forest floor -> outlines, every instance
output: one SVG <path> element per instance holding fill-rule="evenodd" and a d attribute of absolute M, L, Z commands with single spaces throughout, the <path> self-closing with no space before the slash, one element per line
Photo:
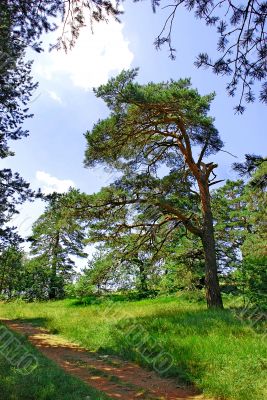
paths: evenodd
<path fill-rule="evenodd" d="M 87 350 L 57 335 L 53 335 L 43 328 L 37 327 L 29 323 L 25 323 L 18 320 L 1 320 L 8 328 L 15 332 L 26 336 L 31 343 L 48 358 L 56 363 L 68 373 L 80 379 L 92 387 L 104 393 L 112 399 L 130 400 L 135 399 L 155 400 L 159 399 L 170 400 L 191 400 L 204 399 L 201 395 L 197 394 L 195 390 L 180 388 L 175 379 L 165 378 L 159 377 L 155 372 L 146 370 L 136 364 L 125 361 L 117 357 L 109 355 L 105 356 Z"/>

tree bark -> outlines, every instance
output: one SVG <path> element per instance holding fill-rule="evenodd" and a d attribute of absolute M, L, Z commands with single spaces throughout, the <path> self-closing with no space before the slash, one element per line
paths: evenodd
<path fill-rule="evenodd" d="M 202 243 L 204 252 L 205 262 L 205 277 L 206 299 L 208 308 L 223 308 L 223 304 L 221 294 L 219 283 L 217 267 L 216 253 L 214 233 L 213 220 L 208 182 L 200 182 L 199 185 L 201 199 L 203 222 L 203 228 L 201 236 Z"/>
<path fill-rule="evenodd" d="M 59 232 L 56 233 L 54 248 L 53 249 L 53 255 L 51 269 L 51 275 L 49 289 L 49 299 L 51 300 L 55 300 L 57 296 L 57 269 L 58 257 L 59 237 Z"/>
<path fill-rule="evenodd" d="M 142 261 L 139 264 L 140 283 L 140 291 L 143 296 L 146 297 L 148 291 L 147 282 L 147 276 L 145 271 L 145 267 Z"/>
<path fill-rule="evenodd" d="M 5 271 L 6 273 L 5 269 L 6 269 L 4 265 L 4 267 L 2 266 L 3 269 L 1 274 L 0 281 L 0 294 L 2 294 L 4 287 Z"/>

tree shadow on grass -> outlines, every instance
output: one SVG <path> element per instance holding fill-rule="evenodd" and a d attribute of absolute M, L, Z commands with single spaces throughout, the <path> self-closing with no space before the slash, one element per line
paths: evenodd
<path fill-rule="evenodd" d="M 87 296 L 82 298 L 74 299 L 68 304 L 69 307 L 82 306 L 98 305 L 107 303 L 108 302 L 116 303 L 123 302 L 129 302 L 140 301 L 144 300 L 144 297 L 137 293 L 126 294 L 110 293 L 111 294 L 101 295 L 95 295 Z"/>
<path fill-rule="evenodd" d="M 25 324 L 30 326 L 34 328 L 40 328 L 48 330 L 51 334 L 57 334 L 59 333 L 59 329 L 56 328 L 51 326 L 52 318 L 39 317 L 25 318 L 26 317 L 22 318 L 9 319 L 12 323 Z M 2 320 L 3 323 L 5 323 L 5 320 Z M 0 321 L 1 323 L 1 319 Z"/>
<path fill-rule="evenodd" d="M 49 318 L 39 317 L 34 317 L 32 318 L 18 318 L 11 321 L 15 322 L 29 324 L 35 327 L 37 327 L 46 328 L 49 321 Z"/>
<path fill-rule="evenodd" d="M 251 334 L 250 327 L 241 321 L 229 310 L 189 310 L 179 311 L 175 310 L 155 311 L 154 315 L 123 319 L 113 325 L 110 334 L 112 338 L 113 348 L 100 348 L 101 352 L 114 352 L 114 348 L 123 357 L 134 361 L 141 365 L 154 370 L 162 376 L 174 376 L 180 381 L 188 385 L 196 382 L 210 367 L 214 362 L 216 365 L 216 352 L 220 358 L 220 342 L 229 340 Z M 222 346 L 222 357 L 227 348 Z"/>

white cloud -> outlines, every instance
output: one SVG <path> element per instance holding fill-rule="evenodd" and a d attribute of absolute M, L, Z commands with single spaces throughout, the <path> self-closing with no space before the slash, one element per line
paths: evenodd
<path fill-rule="evenodd" d="M 47 92 L 50 98 L 55 101 L 61 104 L 63 103 L 61 98 L 60 97 L 56 92 L 51 90 L 47 90 Z"/>
<path fill-rule="evenodd" d="M 35 71 L 41 76 L 46 79 L 51 80 L 59 77 L 65 80 L 67 75 L 74 85 L 86 89 L 90 89 L 107 81 L 111 74 L 115 74 L 123 69 L 129 68 L 133 59 L 133 55 L 128 47 L 129 43 L 123 36 L 123 25 L 115 21 L 110 21 L 107 23 L 99 23 L 94 25 L 93 34 L 89 26 L 80 30 L 80 35 L 74 48 L 66 53 L 62 50 L 55 50 L 38 56 L 35 67 Z"/>
<path fill-rule="evenodd" d="M 41 189 L 44 194 L 49 194 L 55 192 L 61 193 L 65 192 L 71 187 L 76 187 L 75 183 L 71 180 L 69 180 L 59 179 L 50 175 L 50 174 L 43 171 L 37 171 L 36 174 L 36 178 L 41 184 Z"/>
<path fill-rule="evenodd" d="M 23 204 L 18 208 L 19 214 L 14 215 L 14 216 L 8 225 L 12 226 L 16 226 L 19 234 L 23 237 L 29 237 L 32 233 L 32 225 L 39 217 L 44 210 L 45 204 L 41 200 L 37 200 L 33 202 L 27 202 Z M 24 247 L 26 251 L 29 249 L 29 244 L 25 242 Z"/>

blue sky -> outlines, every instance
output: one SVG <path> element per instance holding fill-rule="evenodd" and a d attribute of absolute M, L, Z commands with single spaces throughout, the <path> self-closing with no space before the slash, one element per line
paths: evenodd
<path fill-rule="evenodd" d="M 207 51 L 214 55 L 217 37 L 215 30 L 204 26 L 203 22 L 195 19 L 194 16 L 181 8 L 175 22 L 173 32 L 173 43 L 177 50 L 176 61 L 169 60 L 167 48 L 157 51 L 152 44 L 163 24 L 168 11 L 159 9 L 157 13 L 153 15 L 150 2 L 124 2 L 125 13 L 120 24 L 112 22 L 95 26 L 93 36 L 89 29 L 84 29 L 75 49 L 66 55 L 55 51 L 45 51 L 42 55 L 29 53 L 29 57 L 35 59 L 33 71 L 34 77 L 40 84 L 32 99 L 31 109 L 35 116 L 24 125 L 31 131 L 29 137 L 11 144 L 11 148 L 16 152 L 15 156 L 1 162 L 2 166 L 17 171 L 36 189 L 40 187 L 46 192 L 55 190 L 63 192 L 71 185 L 89 193 L 95 192 L 112 181 L 112 175 L 107 174 L 100 168 L 89 170 L 83 167 L 85 144 L 84 134 L 100 118 L 106 117 L 108 112 L 101 100 L 95 98 L 91 88 L 105 82 L 109 77 L 118 74 L 123 68 L 140 67 L 138 82 L 159 81 L 191 77 L 193 86 L 202 94 L 215 91 L 217 95 L 212 106 L 211 115 L 215 117 L 215 123 L 225 144 L 225 149 L 234 154 L 242 161 L 245 153 L 265 154 L 266 150 L 266 107 L 258 102 L 248 106 L 247 110 L 243 116 L 235 115 L 233 109 L 237 102 L 236 98 L 229 98 L 225 90 L 226 79 L 217 77 L 208 70 L 196 69 L 193 65 L 196 55 L 201 51 Z M 21 234 L 26 235 L 30 233 L 31 224 L 43 210 L 43 205 L 39 202 L 33 204 L 26 204 L 21 209 L 21 215 L 13 222 L 19 226 Z M 219 153 L 213 159 L 219 163 L 218 174 L 219 179 L 235 178 L 230 165 L 237 160 L 225 153 Z M 45 48 L 53 39 L 53 35 L 43 39 Z"/>

